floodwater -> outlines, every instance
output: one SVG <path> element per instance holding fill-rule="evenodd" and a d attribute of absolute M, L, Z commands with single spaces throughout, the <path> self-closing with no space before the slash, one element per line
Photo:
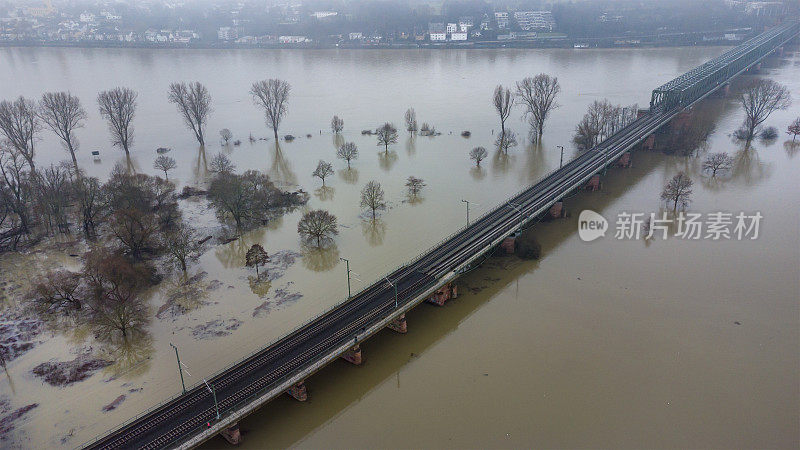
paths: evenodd
<path fill-rule="evenodd" d="M 262 169 L 287 188 L 300 187 L 312 194 L 309 207 L 330 209 L 342 224 L 334 249 L 309 253 L 299 243 L 295 228 L 302 211 L 292 212 L 230 244 L 212 246 L 190 272 L 207 272 L 185 314 L 153 317 L 147 341 L 112 351 L 121 361 L 83 381 L 64 388 L 48 386 L 29 371 L 44 360 L 71 360 L 79 350 L 96 346 L 85 331 L 43 333 L 40 344 L 11 363 L 0 381 L 0 397 L 16 408 L 36 402 L 40 405 L 18 420 L 3 446 L 76 446 L 181 392 L 172 341 L 188 369 L 187 385 L 195 385 L 345 299 L 347 290 L 343 257 L 351 260 L 356 291 L 455 231 L 466 222 L 463 199 L 470 201 L 473 219 L 559 165 L 559 145 L 566 145 L 565 160 L 573 156 L 569 135 L 591 101 L 606 97 L 616 103 L 647 105 L 652 88 L 722 52 L 723 47 L 627 50 L 258 51 L 73 49 L 0 49 L 0 98 L 35 97 L 47 90 L 70 90 L 86 104 L 90 118 L 79 134 L 82 148 L 79 162 L 91 175 L 105 177 L 122 156 L 112 147 L 94 101 L 98 90 L 123 85 L 140 92 L 132 161 L 137 171 L 151 173 L 156 147 L 170 147 L 179 167 L 169 176 L 179 186 L 204 186 L 208 179 L 206 160 L 223 150 L 240 169 Z M 799 191 L 795 188 L 800 150 L 784 144 L 786 125 L 799 114 L 797 105 L 768 119 L 782 134 L 775 143 L 757 142 L 746 152 L 728 136 L 743 119 L 732 97 L 707 102 L 716 125 L 707 152 L 727 151 L 736 158 L 734 174 L 712 181 L 700 175 L 700 159 L 637 152 L 631 168 L 610 170 L 601 192 L 583 193 L 565 200 L 571 218 L 535 225 L 544 256 L 537 263 L 497 257 L 460 279 L 462 296 L 441 308 L 423 305 L 408 315 L 409 334 L 401 336 L 386 332 L 365 343 L 363 368 L 337 361 L 307 381 L 311 400 L 303 404 L 282 397 L 241 423 L 245 447 L 364 448 L 451 447 L 796 447 L 800 441 L 799 387 L 800 283 Z M 682 169 L 695 180 L 692 212 L 761 212 L 763 218 L 758 240 L 616 240 L 612 230 L 618 212 L 660 212 L 659 192 L 666 181 Z M 490 104 L 492 89 L 542 72 L 558 76 L 563 90 L 540 147 L 522 144 L 503 157 L 490 149 L 499 123 Z M 165 97 L 169 82 L 201 80 L 214 98 L 206 149 L 200 150 Z M 253 80 L 280 77 L 292 83 L 290 107 L 280 133 L 299 136 L 294 142 L 248 141 L 248 135 L 271 137 L 247 92 Z M 401 127 L 408 106 L 443 135 L 411 138 L 404 131 L 387 154 L 360 131 L 390 121 Z M 251 287 L 243 264 L 246 248 L 255 242 L 288 256 L 285 272 L 269 284 Z M 383 183 L 390 208 L 371 222 L 359 207 L 359 189 L 372 178 Z M 612 221 L 607 237 L 586 244 L 577 237 L 577 214 L 589 207 Z M 336 141 L 327 126 L 335 113 L 345 120 L 344 140 L 356 142 L 360 154 L 351 171 L 334 157 Z M 762 72 L 800 92 L 800 54 L 770 60 Z M 71 263 L 68 257 L 50 252 L 27 258 L 3 255 L 0 263 L 31 276 L 44 265 Z M 67 157 L 52 136 L 43 132 L 37 156 L 40 165 Z M 201 228 L 214 230 L 205 203 L 183 201 L 184 215 Z M 403 183 L 410 174 L 426 180 L 421 202 L 407 200 Z M 310 175 L 320 158 L 333 163 L 337 173 L 322 184 Z M 169 278 L 149 299 L 155 312 L 177 288 Z M 242 145 L 222 148 L 216 138 L 219 128 L 230 128 Z M 466 154 L 478 144 L 491 150 L 478 170 Z M 522 138 L 526 130 L 518 109 L 509 122 Z M 101 411 L 123 393 L 127 396 L 114 410 Z M 100 150 L 100 161 L 94 161 L 88 151 Z"/>

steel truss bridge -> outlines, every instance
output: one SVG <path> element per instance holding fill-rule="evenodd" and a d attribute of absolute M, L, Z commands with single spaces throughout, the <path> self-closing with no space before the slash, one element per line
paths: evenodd
<path fill-rule="evenodd" d="M 755 65 L 798 34 L 800 23 L 791 22 L 772 29 L 653 91 L 653 103 L 649 112 L 611 136 L 599 145 L 585 152 L 443 241 L 413 261 L 395 270 L 386 277 L 274 343 L 211 378 L 208 382 L 214 386 L 222 417 L 217 419 L 213 398 L 203 383 L 138 417 L 86 446 L 101 449 L 132 448 L 152 449 L 170 447 L 189 448 L 200 444 L 226 429 L 349 350 L 353 345 L 376 333 L 426 299 L 438 289 L 454 280 L 466 268 L 475 263 L 523 225 L 548 211 L 553 204 L 571 192 L 582 188 L 589 180 L 668 122 L 685 108 L 717 89 L 733 77 Z"/>

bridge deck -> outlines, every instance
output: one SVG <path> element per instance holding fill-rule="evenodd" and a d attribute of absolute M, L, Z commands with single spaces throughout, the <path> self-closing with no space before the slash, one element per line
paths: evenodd
<path fill-rule="evenodd" d="M 502 204 L 452 236 L 414 261 L 387 275 L 397 286 L 399 305 L 396 309 L 393 288 L 384 282 L 377 282 L 339 306 L 209 380 L 215 387 L 220 410 L 224 412 L 221 422 L 217 422 L 213 401 L 205 386 L 198 386 L 88 445 L 92 448 L 158 448 L 200 443 L 222 427 L 235 422 L 241 415 L 236 410 L 248 411 L 282 392 L 281 387 L 301 380 L 353 343 L 366 337 L 388 319 L 420 302 L 425 294 L 445 283 L 461 269 L 473 262 L 520 227 L 520 215 L 527 221 L 546 211 L 551 205 L 570 192 L 584 185 L 588 180 L 675 116 L 683 107 L 667 108 L 661 105 L 625 127 L 594 148 L 583 153 L 537 183 L 507 200 L 518 206 L 521 212 Z M 216 424 L 210 428 L 205 427 L 208 422 Z"/>

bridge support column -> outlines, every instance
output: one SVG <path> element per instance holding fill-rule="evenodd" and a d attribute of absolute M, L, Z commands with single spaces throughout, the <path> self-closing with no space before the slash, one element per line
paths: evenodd
<path fill-rule="evenodd" d="M 778 56 L 782 57 L 784 54 L 784 47 L 782 46 L 780 47 L 778 47 L 775 52 Z"/>
<path fill-rule="evenodd" d="M 631 156 L 630 152 L 625 152 L 617 161 L 617 165 L 620 167 L 626 168 L 631 166 Z"/>
<path fill-rule="evenodd" d="M 450 299 L 457 298 L 458 294 L 456 285 L 450 283 L 444 286 L 439 289 L 432 295 L 426 300 L 430 303 L 434 304 L 438 306 L 442 306 Z"/>
<path fill-rule="evenodd" d="M 596 191 L 600 189 L 601 187 L 600 178 L 600 174 L 596 174 L 591 177 L 589 181 L 587 182 L 586 187 L 587 190 Z"/>
<path fill-rule="evenodd" d="M 563 211 L 563 203 L 562 201 L 558 201 L 552 205 L 549 211 L 549 216 L 552 218 L 558 218 L 562 217 Z"/>
<path fill-rule="evenodd" d="M 407 334 L 407 323 L 406 318 L 404 313 L 402 315 L 395 319 L 387 325 L 387 328 L 398 333 L 403 334 Z"/>
<path fill-rule="evenodd" d="M 510 236 L 506 238 L 501 242 L 500 246 L 507 255 L 513 254 L 515 249 L 515 238 L 514 236 Z"/>
<path fill-rule="evenodd" d="M 692 110 L 684 110 L 677 114 L 670 122 L 670 131 L 674 133 L 681 132 L 688 127 L 691 121 L 692 117 Z"/>
<path fill-rule="evenodd" d="M 242 442 L 241 434 L 238 423 L 231 426 L 220 432 L 220 434 L 229 444 L 234 445 L 238 445 Z"/>
<path fill-rule="evenodd" d="M 286 393 L 298 401 L 305 402 L 308 398 L 307 389 L 304 381 L 300 381 L 287 390 Z"/>
<path fill-rule="evenodd" d="M 362 354 L 361 350 L 358 344 L 346 351 L 346 352 L 340 356 L 347 361 L 355 365 L 361 365 L 363 361 Z"/>
<path fill-rule="evenodd" d="M 655 134 L 651 134 L 642 142 L 642 146 L 643 150 L 653 150 L 655 146 Z"/>

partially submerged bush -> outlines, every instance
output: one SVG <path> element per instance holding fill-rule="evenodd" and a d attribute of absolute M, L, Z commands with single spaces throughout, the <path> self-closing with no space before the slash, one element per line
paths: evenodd
<path fill-rule="evenodd" d="M 541 246 L 535 237 L 532 230 L 527 230 L 515 238 L 515 255 L 521 259 L 532 260 L 538 260 L 541 255 Z"/>

